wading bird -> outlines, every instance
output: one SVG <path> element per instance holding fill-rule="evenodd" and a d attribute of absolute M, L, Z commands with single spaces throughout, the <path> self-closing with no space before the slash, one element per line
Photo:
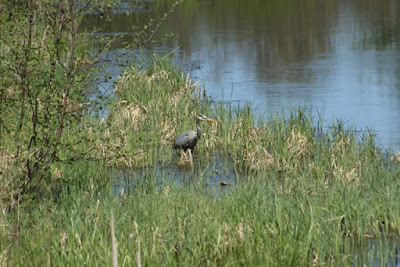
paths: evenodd
<path fill-rule="evenodd" d="M 178 137 L 174 143 L 173 148 L 176 149 L 181 149 L 185 151 L 185 152 L 189 149 L 193 151 L 193 150 L 201 136 L 200 120 L 201 121 L 203 121 L 216 123 L 216 121 L 205 116 L 205 115 L 201 115 L 196 118 L 196 125 L 197 131 L 193 130 L 190 130 L 183 133 Z"/>

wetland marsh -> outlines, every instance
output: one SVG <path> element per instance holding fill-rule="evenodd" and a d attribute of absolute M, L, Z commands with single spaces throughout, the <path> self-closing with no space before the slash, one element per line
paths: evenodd
<path fill-rule="evenodd" d="M 57 158 L 46 171 L 45 178 L 35 192 L 11 198 L 20 180 L 15 180 L 22 166 L 35 159 L 37 149 L 22 153 L 23 159 L 17 162 L 15 139 L 2 125 L 0 138 L 2 215 L 0 219 L 0 264 L 16 266 L 37 265 L 85 265 L 108 266 L 115 260 L 122 266 L 153 266 L 244 265 L 281 266 L 326 265 L 347 266 L 370 265 L 398 265 L 398 249 L 400 233 L 400 203 L 397 199 L 400 188 L 400 156 L 381 146 L 375 134 L 369 130 L 358 131 L 340 119 L 333 119 L 326 128 L 326 119 L 307 107 L 286 108 L 284 113 L 259 114 L 251 102 L 237 104 L 218 101 L 208 96 L 207 85 L 198 84 L 172 54 L 161 54 L 135 59 L 108 81 L 114 90 L 106 112 L 96 116 L 79 117 L 76 123 L 68 122 L 57 151 Z M 171 148 L 176 136 L 189 129 L 195 129 L 195 119 L 201 113 L 217 120 L 218 124 L 202 125 L 203 135 L 196 147 L 198 152 L 189 161 Z M 2 106 L 1 113 L 18 118 L 18 110 Z M 161 2 L 155 1 L 146 8 L 133 9 L 143 12 Z M 38 103 L 37 108 L 44 112 L 47 107 Z M 6 199 L 11 199 L 11 209 L 6 208 Z M 30 140 L 31 136 L 22 134 L 20 138 Z M 2 86 L 8 85 L 9 80 L 2 79 Z M 30 123 L 23 129 L 29 133 Z M 63 95 L 55 103 L 62 103 Z M 37 87 L 42 90 L 42 79 Z M 63 76 L 57 81 L 62 84 Z"/>
<path fill-rule="evenodd" d="M 256 121 L 250 108 L 237 109 L 224 105 L 214 106 L 206 99 L 200 101 L 192 94 L 195 88 L 182 72 L 174 67 L 166 58 L 153 58 L 150 68 L 141 70 L 133 67 L 120 77 L 117 88 L 118 99 L 110 109 L 110 115 L 104 123 L 98 122 L 99 131 L 92 131 L 92 139 L 99 141 L 92 153 L 117 154 L 108 161 L 79 163 L 58 166 L 63 181 L 56 188 L 56 199 L 43 202 L 21 221 L 20 229 L 27 229 L 19 235 L 18 248 L 7 247 L 8 262 L 24 265 L 28 262 L 39 264 L 48 259 L 53 264 L 86 264 L 107 265 L 111 262 L 110 209 L 114 211 L 118 249 L 118 258 L 121 265 L 136 265 L 138 254 L 143 265 L 224 265 L 228 264 L 291 265 L 325 264 L 340 265 L 357 265 L 367 263 L 388 264 L 397 260 L 396 245 L 400 227 L 399 201 L 395 201 L 400 187 L 398 158 L 389 159 L 374 143 L 374 135 L 367 134 L 360 139 L 353 131 L 338 124 L 329 132 L 322 132 L 302 110 L 294 110 L 288 116 Z M 198 155 L 193 158 L 195 165 L 176 165 L 180 159 L 174 152 L 171 146 L 175 133 L 194 125 L 194 116 L 202 111 L 219 120 L 216 128 L 204 127 L 205 135 L 198 145 Z M 221 190 L 218 183 L 230 175 L 234 175 L 230 185 Z M 130 171 L 121 171 L 121 167 L 129 167 Z M 221 176 L 212 176 L 214 172 L 222 172 Z M 6 220 L 13 220 L 10 214 Z"/>

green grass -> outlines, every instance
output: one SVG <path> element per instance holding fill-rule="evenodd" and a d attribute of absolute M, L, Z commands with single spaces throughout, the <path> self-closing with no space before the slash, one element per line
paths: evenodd
<path fill-rule="evenodd" d="M 367 233 L 380 238 L 385 234 L 398 236 L 399 203 L 394 199 L 398 191 L 397 177 L 388 177 L 386 181 L 396 186 L 378 188 L 369 183 L 357 186 L 345 186 L 339 181 L 333 183 L 330 188 L 322 187 L 315 181 L 300 176 L 295 187 L 290 189 L 274 174 L 244 182 L 223 193 L 214 192 L 195 184 L 182 187 L 169 183 L 159 183 L 150 177 L 144 181 L 135 181 L 137 186 L 118 196 L 112 189 L 112 179 L 101 164 L 84 164 L 67 168 L 63 175 L 83 182 L 63 185 L 57 200 L 42 203 L 30 212 L 21 207 L 20 231 L 17 246 L 10 235 L 1 240 L 3 245 L 9 242 L 15 244 L 6 250 L 9 265 L 40 265 L 49 261 L 54 265 L 111 265 L 110 211 L 114 212 L 120 265 L 132 266 L 135 262 L 139 244 L 142 265 L 196 265 L 200 264 L 289 265 L 307 265 L 315 261 L 319 264 L 349 265 L 352 261 L 353 243 L 363 242 Z M 345 230 L 341 226 L 341 219 L 345 217 Z M 17 219 L 10 216 L 5 219 L 10 222 Z M 12 225 L 5 232 L 14 232 Z M 363 261 L 369 261 L 366 253 Z M 97 181 L 104 181 L 101 186 Z M 386 244 L 381 244 L 384 251 Z M 385 226 L 380 228 L 384 220 Z"/>
<path fill-rule="evenodd" d="M 41 195 L 34 196 L 13 212 L 7 213 L 0 219 L 0 265 L 7 265 L 110 265 L 112 261 L 110 214 L 114 213 L 119 265 L 135 266 L 138 253 L 143 266 L 175 265 L 277 265 L 281 266 L 304 265 L 360 265 L 372 261 L 371 255 L 379 251 L 377 259 L 383 266 L 393 255 L 391 248 L 400 234 L 400 205 L 397 198 L 400 187 L 398 163 L 396 157 L 391 160 L 375 145 L 371 133 L 360 137 L 339 122 L 324 130 L 303 110 L 293 111 L 286 116 L 274 116 L 267 120 L 257 119 L 249 106 L 238 110 L 231 106 L 215 105 L 193 94 L 195 88 L 184 75 L 166 59 L 155 57 L 146 70 L 131 69 L 121 78 L 117 87 L 117 98 L 111 109 L 110 115 L 103 123 L 95 122 L 85 129 L 89 131 L 93 140 L 92 144 L 82 144 L 81 150 L 90 150 L 93 157 L 105 160 L 59 164 L 57 168 L 60 181 Z M 176 134 L 195 127 L 195 118 L 200 112 L 218 120 L 217 126 L 203 125 L 204 137 L 198 143 L 199 154 L 194 157 L 193 173 L 199 173 L 198 178 L 178 183 L 171 179 L 171 173 L 159 171 L 162 165 L 179 169 L 171 146 Z M 237 175 L 235 184 L 222 191 L 206 183 L 207 170 L 215 167 L 212 162 L 204 159 L 217 156 L 234 164 L 228 164 Z M 122 167 L 130 167 L 124 182 L 118 181 L 115 174 Z M 373 247 L 368 247 L 372 240 L 376 240 Z"/>

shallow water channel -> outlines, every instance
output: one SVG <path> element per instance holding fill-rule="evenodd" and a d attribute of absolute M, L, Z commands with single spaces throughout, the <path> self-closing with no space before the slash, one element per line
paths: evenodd
<path fill-rule="evenodd" d="M 184 65 L 193 79 L 201 82 L 208 96 L 214 101 L 225 101 L 239 104 L 249 101 L 258 115 L 265 116 L 285 113 L 296 107 L 312 108 L 316 117 L 320 115 L 328 128 L 336 118 L 345 121 L 347 126 L 355 126 L 357 130 L 374 129 L 380 145 L 389 150 L 399 150 L 400 126 L 400 2 L 396 0 L 327 0 L 323 1 L 305 0 L 254 0 L 250 1 L 236 0 L 186 0 L 169 16 L 160 29 L 158 37 L 166 33 L 175 33 L 175 37 L 148 44 L 140 53 L 167 52 L 174 51 L 173 55 L 178 63 Z M 203 177 L 200 184 L 213 188 L 230 188 L 221 185 L 221 181 L 233 185 L 236 180 L 233 164 L 220 157 L 212 159 L 195 159 L 194 168 L 183 168 L 171 163 L 154 170 L 117 170 L 114 174 L 117 178 L 115 190 L 119 194 L 135 186 L 142 176 L 151 175 L 163 180 L 174 179 L 180 184 L 199 183 L 192 177 Z M 157 1 L 125 1 L 107 14 L 93 12 L 86 15 L 81 28 L 90 31 L 96 30 L 96 36 L 124 36 L 123 41 L 132 40 L 135 33 L 131 26 L 143 25 L 152 18 L 161 17 L 175 1 L 171 0 Z M 385 245 L 382 240 L 368 240 L 360 245 L 350 247 L 356 266 L 368 262 L 372 266 L 380 266 L 382 262 L 391 266 L 400 266 L 398 257 L 400 241 L 392 240 Z M 99 90 L 112 89 L 114 80 L 123 69 L 117 65 L 109 65 L 108 69 L 111 77 L 102 83 Z M 123 42 L 116 42 L 110 52 L 115 55 L 122 52 Z M 379 251 L 383 246 L 387 250 Z"/>
<path fill-rule="evenodd" d="M 184 164 L 180 164 L 181 159 L 179 153 L 174 153 L 173 157 L 164 163 L 156 163 L 153 168 L 128 169 L 126 168 L 112 170 L 111 175 L 115 177 L 114 192 L 119 195 L 122 195 L 128 191 L 150 180 L 156 186 L 161 188 L 164 182 L 171 182 L 180 186 L 185 186 L 194 187 L 201 189 L 215 191 L 217 194 L 226 190 L 235 185 L 239 176 L 235 171 L 234 164 L 227 156 L 216 155 L 209 157 L 201 157 L 201 155 L 193 155 L 193 165 Z"/>

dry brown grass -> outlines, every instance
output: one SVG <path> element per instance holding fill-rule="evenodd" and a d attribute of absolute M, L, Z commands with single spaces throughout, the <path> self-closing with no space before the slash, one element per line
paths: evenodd
<path fill-rule="evenodd" d="M 400 152 L 398 152 L 398 153 L 392 156 L 391 157 L 390 159 L 392 162 L 395 161 L 398 163 L 400 163 Z"/>
<path fill-rule="evenodd" d="M 120 112 L 119 110 L 120 117 L 116 117 L 115 124 L 118 125 L 125 124 L 125 123 L 129 125 L 135 130 L 139 129 L 140 125 L 141 122 L 147 118 L 141 108 L 137 106 L 133 103 L 127 104 L 126 101 L 121 101 L 116 104 L 121 106 L 120 107 Z"/>
<path fill-rule="evenodd" d="M 264 148 L 258 145 L 256 145 L 244 150 L 243 153 L 243 158 L 241 159 L 236 160 L 237 163 L 243 163 L 247 171 L 255 171 L 268 170 L 272 169 L 275 165 L 275 163 L 276 159 Z"/>
<path fill-rule="evenodd" d="M 313 148 L 314 142 L 313 140 L 309 140 L 304 134 L 300 132 L 296 126 L 293 126 L 290 133 L 285 139 L 288 149 L 293 156 L 301 160 L 303 160 L 309 157 Z"/>
<path fill-rule="evenodd" d="M 203 148 L 204 146 L 207 151 L 215 151 L 220 143 L 221 138 L 218 134 L 218 122 L 211 124 L 211 133 L 208 135 L 203 137 Z"/>
<path fill-rule="evenodd" d="M 174 119 L 170 119 L 164 120 L 161 124 L 161 133 L 162 131 L 161 137 L 160 144 L 165 146 L 168 145 L 172 144 L 176 136 L 176 125 L 177 123 L 175 117 Z"/>
<path fill-rule="evenodd" d="M 332 144 L 329 149 L 331 160 L 330 164 L 332 169 L 332 173 L 335 178 L 343 181 L 348 184 L 358 184 L 360 181 L 360 172 L 359 170 L 361 166 L 361 162 L 358 160 L 352 163 L 350 162 L 343 162 L 345 157 L 347 159 L 349 158 L 348 154 L 350 150 L 352 145 L 351 141 L 349 137 L 341 137 L 340 139 Z"/>
<path fill-rule="evenodd" d="M 267 147 L 272 137 L 270 132 L 265 128 L 261 128 L 255 129 L 244 117 L 240 117 L 232 124 L 231 131 L 229 131 L 227 138 L 227 142 L 233 142 L 236 146 L 236 158 L 235 163 L 247 171 L 253 171 L 270 170 L 276 166 L 276 158 L 268 151 Z M 220 142 L 225 143 L 222 139 Z"/>
<path fill-rule="evenodd" d="M 346 154 L 346 152 L 350 149 L 351 145 L 351 141 L 349 137 L 341 137 L 340 139 L 332 144 L 329 149 L 332 156 L 332 158 L 336 158 L 341 157 Z"/>
<path fill-rule="evenodd" d="M 333 171 L 333 173 L 334 177 L 341 180 L 347 184 L 359 184 L 360 180 L 359 170 L 359 166 L 355 165 L 357 166 L 344 167 L 340 166 L 336 166 Z"/>

